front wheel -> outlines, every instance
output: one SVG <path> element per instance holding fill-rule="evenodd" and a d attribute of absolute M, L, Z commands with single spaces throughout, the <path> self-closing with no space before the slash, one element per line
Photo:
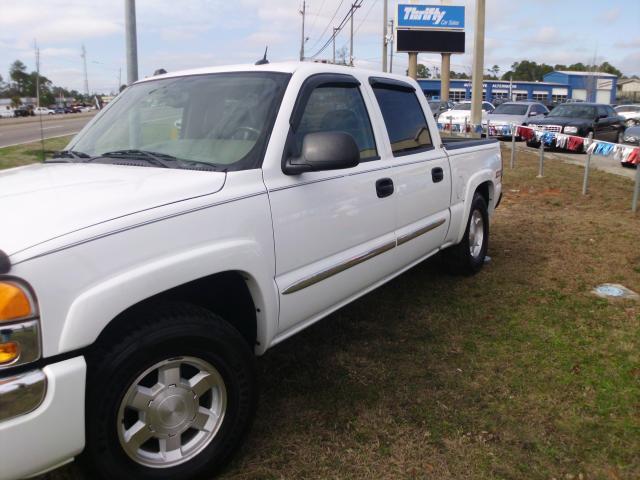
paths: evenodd
<path fill-rule="evenodd" d="M 489 234 L 489 223 L 487 202 L 477 191 L 474 195 L 467 224 L 464 235 L 460 243 L 451 247 L 445 251 L 448 257 L 449 264 L 457 271 L 464 274 L 470 274 L 477 273 L 482 267 L 484 263 L 488 248 Z"/>
<path fill-rule="evenodd" d="M 253 418 L 257 397 L 253 354 L 239 332 L 221 318 L 205 309 L 185 304 L 165 304 L 132 314 L 130 321 L 134 326 L 103 341 L 93 354 L 88 357 L 88 376 L 86 429 L 87 445 L 82 459 L 92 478 L 116 479 L 175 480 L 209 477 L 226 462 L 241 442 Z"/>

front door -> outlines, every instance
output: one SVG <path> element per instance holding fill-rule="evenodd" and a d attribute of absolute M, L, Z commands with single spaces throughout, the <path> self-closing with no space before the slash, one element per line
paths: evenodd
<path fill-rule="evenodd" d="M 321 131 L 342 131 L 352 135 L 360 150 L 360 165 L 348 169 L 288 175 L 278 172 L 265 176 L 271 206 L 276 250 L 276 282 L 280 297 L 279 333 L 285 336 L 331 311 L 391 273 L 394 267 L 393 252 L 395 245 L 395 198 L 390 166 L 380 158 L 368 112 L 371 106 L 361 90 L 360 82 L 350 75 L 321 74 L 309 77 L 302 87 L 291 118 L 291 127 L 283 157 L 299 155 L 304 134 Z"/>

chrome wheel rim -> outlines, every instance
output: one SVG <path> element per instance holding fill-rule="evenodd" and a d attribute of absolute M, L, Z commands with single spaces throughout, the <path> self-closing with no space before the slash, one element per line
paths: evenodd
<path fill-rule="evenodd" d="M 210 363 L 194 357 L 175 357 L 157 363 L 143 372 L 130 386 L 124 396 L 118 413 L 117 426 L 120 444 L 128 456 L 137 463 L 151 468 L 167 468 L 186 462 L 197 455 L 210 444 L 222 424 L 227 405 L 227 392 L 222 376 Z"/>
<path fill-rule="evenodd" d="M 480 256 L 482 250 L 484 235 L 484 222 L 483 217 L 480 211 L 476 209 L 472 213 L 469 226 L 469 243 L 470 253 L 473 258 L 476 259 Z"/>

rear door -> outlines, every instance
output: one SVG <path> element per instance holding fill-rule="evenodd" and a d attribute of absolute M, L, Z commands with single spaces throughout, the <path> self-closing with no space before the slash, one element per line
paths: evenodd
<path fill-rule="evenodd" d="M 265 171 L 264 177 L 271 205 L 276 252 L 276 282 L 280 297 L 279 333 L 285 335 L 324 315 L 393 272 L 394 266 L 393 250 L 395 246 L 396 202 L 390 164 L 380 157 L 369 112 L 372 107 L 371 100 L 362 93 L 360 82 L 351 75 L 325 73 L 310 76 L 302 85 L 290 119 L 290 128 L 282 158 L 299 155 L 304 134 L 321 131 L 341 131 L 351 134 L 360 148 L 360 165 L 349 169 L 286 175 L 281 171 Z"/>
<path fill-rule="evenodd" d="M 617 118 L 610 115 L 606 106 L 602 105 L 596 106 L 598 118 L 596 128 L 598 132 L 597 137 L 598 139 L 614 142 L 617 140 Z"/>
<path fill-rule="evenodd" d="M 397 194 L 396 233 L 398 240 L 397 254 L 400 265 L 407 265 L 437 250 L 443 244 L 449 225 L 450 217 L 451 177 L 449 162 L 444 149 L 433 144 L 431 132 L 425 114 L 428 110 L 428 106 L 423 96 L 418 94 L 411 84 L 396 80 L 372 77 L 370 83 L 386 128 L 387 139 L 384 144 L 391 147 L 383 154 L 393 166 Z"/>

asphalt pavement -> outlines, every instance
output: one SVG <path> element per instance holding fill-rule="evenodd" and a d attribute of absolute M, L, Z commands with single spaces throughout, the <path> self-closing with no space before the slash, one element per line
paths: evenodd
<path fill-rule="evenodd" d="M 74 134 L 81 130 L 93 117 L 97 113 L 92 111 L 86 113 L 66 114 L 48 115 L 42 117 L 42 126 L 39 117 L 16 118 L 12 119 L 0 118 L 0 148 L 15 145 L 27 143 L 31 143 L 39 141 L 42 135 L 45 139 Z"/>

